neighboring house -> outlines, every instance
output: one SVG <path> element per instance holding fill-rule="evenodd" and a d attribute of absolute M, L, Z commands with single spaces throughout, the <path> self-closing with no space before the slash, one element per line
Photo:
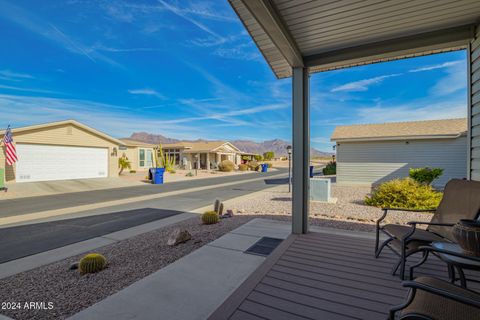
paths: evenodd
<path fill-rule="evenodd" d="M 243 154 L 239 149 L 229 142 L 223 141 L 200 141 L 198 142 L 181 142 L 173 144 L 166 144 L 162 145 L 164 152 L 175 159 L 175 163 L 181 167 L 187 169 L 192 169 L 196 168 L 201 169 L 215 169 L 222 160 L 230 160 L 237 165 L 241 163 L 241 155 Z"/>
<path fill-rule="evenodd" d="M 438 187 L 443 187 L 447 181 L 453 178 L 464 178 L 467 174 L 467 119 L 448 119 L 446 120 L 438 120 L 343 126 L 337 126 L 331 138 L 336 143 L 337 161 L 337 184 L 349 184 L 370 185 L 396 178 L 408 176 L 410 168 L 427 167 L 437 167 L 445 170 L 442 176 L 433 183 Z"/>
<path fill-rule="evenodd" d="M 0 154 L 0 168 L 5 168 L 5 182 L 25 182 L 59 180 L 89 178 L 118 177 L 118 149 L 122 142 L 108 135 L 73 120 L 62 121 L 12 129 L 13 137 L 16 147 L 18 158 L 18 162 L 12 166 L 7 166 L 6 163 L 3 145 Z M 0 140 L 2 140 L 5 132 L 3 129 L 0 133 Z"/>
<path fill-rule="evenodd" d="M 152 144 L 146 143 L 128 139 L 118 139 L 124 144 L 120 148 L 119 156 L 126 156 L 131 163 L 131 170 L 140 171 L 144 171 L 152 168 L 154 163 L 153 159 L 155 150 L 159 146 Z"/>

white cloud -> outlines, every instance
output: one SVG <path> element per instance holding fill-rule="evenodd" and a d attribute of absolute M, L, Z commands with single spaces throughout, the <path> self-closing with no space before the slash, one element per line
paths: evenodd
<path fill-rule="evenodd" d="M 0 76 L 2 79 L 16 81 L 20 81 L 26 79 L 34 79 L 34 77 L 32 75 L 24 73 L 13 72 L 9 70 L 0 70 Z"/>
<path fill-rule="evenodd" d="M 166 97 L 164 95 L 153 89 L 147 88 L 143 88 L 145 89 L 132 89 L 128 90 L 129 93 L 135 95 L 141 95 L 154 96 L 161 99 L 166 99 Z"/>
<path fill-rule="evenodd" d="M 180 17 L 191 23 L 203 31 L 218 39 L 222 39 L 223 37 L 209 28 L 204 24 L 191 17 L 189 13 L 192 13 L 191 10 L 182 10 L 181 8 L 168 3 L 167 2 L 162 0 L 158 0 L 158 2 L 162 4 L 166 9 Z"/>
<path fill-rule="evenodd" d="M 13 22 L 25 29 L 35 34 L 55 43 L 68 51 L 85 57 L 93 62 L 102 61 L 117 67 L 123 67 L 115 61 L 74 39 L 61 30 L 56 26 L 43 20 L 32 13 L 12 4 L 2 1 L 0 4 L 0 16 Z"/>
<path fill-rule="evenodd" d="M 447 68 L 464 62 L 465 61 L 459 60 L 455 61 L 451 61 L 435 65 L 428 66 L 412 69 L 408 71 L 412 73 L 419 72 L 428 71 L 433 70 Z"/>
<path fill-rule="evenodd" d="M 14 86 L 4 85 L 0 85 L 0 89 L 11 90 L 16 91 L 27 92 L 38 93 L 57 94 L 62 94 L 59 92 L 35 88 L 29 88 Z"/>
<path fill-rule="evenodd" d="M 420 106 L 413 103 L 396 106 L 384 106 L 366 107 L 357 109 L 357 116 L 350 120 L 354 123 L 381 123 L 388 122 L 411 121 L 432 120 L 456 118 L 462 118 L 467 116 L 467 109 L 466 102 L 464 102 L 453 99 L 450 101 L 436 103 L 432 102 L 431 104 L 423 102 Z"/>
<path fill-rule="evenodd" d="M 331 92 L 337 92 L 341 91 L 352 92 L 367 91 L 369 88 L 369 86 L 381 83 L 382 82 L 386 79 L 393 77 L 399 76 L 402 74 L 392 74 L 388 75 L 384 75 L 352 82 L 336 87 L 331 90 Z"/>
<path fill-rule="evenodd" d="M 440 78 L 434 86 L 430 90 L 431 94 L 438 96 L 444 96 L 449 95 L 462 90 L 466 90 L 467 84 L 467 72 L 466 63 L 457 63 L 449 66 L 446 70 L 446 76 Z"/>

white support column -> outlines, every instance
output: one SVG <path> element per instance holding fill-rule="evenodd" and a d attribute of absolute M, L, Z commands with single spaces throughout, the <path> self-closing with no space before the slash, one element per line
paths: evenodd
<path fill-rule="evenodd" d="M 206 157 L 206 167 L 208 168 L 206 168 L 209 172 L 210 170 L 210 154 L 211 153 L 207 152 Z"/>
<path fill-rule="evenodd" d="M 296 234 L 308 233 L 309 194 L 310 131 L 309 128 L 309 76 L 308 69 L 304 68 L 293 68 L 292 89 L 292 102 L 293 110 L 292 114 L 293 132 L 293 159 L 292 200 L 292 232 Z"/>
<path fill-rule="evenodd" d="M 200 153 L 197 153 L 197 169 L 200 170 L 201 168 L 201 157 Z"/>

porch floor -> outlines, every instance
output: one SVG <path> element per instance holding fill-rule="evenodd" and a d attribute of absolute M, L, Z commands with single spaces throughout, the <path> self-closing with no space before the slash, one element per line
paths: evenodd
<path fill-rule="evenodd" d="M 292 235 L 281 244 L 253 274 L 211 315 L 210 319 L 239 319 L 246 320 L 267 319 L 286 320 L 309 319 L 386 319 L 390 308 L 403 302 L 408 289 L 402 288 L 399 276 L 392 276 L 390 272 L 396 256 L 386 248 L 379 259 L 373 257 L 374 240 L 346 235 L 331 234 L 319 232 L 313 232 L 305 235 Z M 416 269 L 415 275 L 429 275 L 445 279 L 447 278 L 446 264 L 432 255 L 423 266 Z M 466 271 L 467 278 L 479 277 L 480 275 Z M 469 282 L 469 288 L 478 289 L 478 284 Z"/>

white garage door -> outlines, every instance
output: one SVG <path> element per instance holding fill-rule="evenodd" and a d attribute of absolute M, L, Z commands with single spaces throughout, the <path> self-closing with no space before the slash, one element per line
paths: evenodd
<path fill-rule="evenodd" d="M 108 173 L 108 148 L 73 147 L 20 144 L 16 145 L 19 160 L 16 165 L 16 182 L 23 182 L 44 181 L 74 179 L 107 177 Z"/>

